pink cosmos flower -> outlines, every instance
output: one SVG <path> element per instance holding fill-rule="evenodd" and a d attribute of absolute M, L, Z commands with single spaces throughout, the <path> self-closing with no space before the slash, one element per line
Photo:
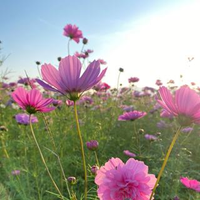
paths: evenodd
<path fill-rule="evenodd" d="M 68 37 L 73 40 L 77 43 L 79 43 L 81 37 L 82 39 L 83 37 L 81 29 L 80 31 L 79 29 L 76 25 L 68 24 L 64 27 L 64 30 L 63 35 Z"/>
<path fill-rule="evenodd" d="M 162 84 L 161 80 L 157 79 L 159 80 L 156 80 L 156 85 L 161 86 Z"/>
<path fill-rule="evenodd" d="M 200 193 L 200 182 L 196 180 L 191 180 L 186 177 L 181 177 L 180 180 L 183 185 L 190 189 L 195 190 L 195 191 Z"/>
<path fill-rule="evenodd" d="M 23 87 L 19 87 L 12 93 L 12 97 L 17 104 L 24 110 L 25 110 L 30 114 L 36 113 L 37 111 L 44 112 L 49 112 L 55 109 L 55 108 L 52 107 L 48 107 L 48 105 L 52 103 L 53 99 L 43 99 L 43 98 L 39 90 L 35 89 L 29 90 L 31 91 L 26 91 Z"/>
<path fill-rule="evenodd" d="M 76 100 L 80 98 L 81 94 L 85 91 L 90 89 L 99 82 L 100 82 L 104 75 L 105 75 L 107 68 L 105 69 L 100 73 L 100 65 L 99 61 L 92 61 L 82 75 L 81 74 L 82 65 L 78 58 L 75 56 L 68 56 L 60 60 L 58 71 L 54 66 L 50 64 L 46 64 L 42 65 L 41 70 L 41 72 L 44 82 L 38 79 L 36 79 L 38 83 L 46 89 L 59 92 L 64 95 L 68 94 L 68 98 L 71 100 Z"/>
<path fill-rule="evenodd" d="M 144 117 L 146 114 L 146 112 L 136 111 L 131 111 L 129 112 L 125 112 L 122 116 L 121 114 L 118 118 L 119 121 L 133 121 L 140 118 Z"/>
<path fill-rule="evenodd" d="M 138 82 L 139 80 L 139 78 L 137 77 L 132 77 L 128 79 L 128 82 L 131 83 Z"/>
<path fill-rule="evenodd" d="M 161 100 L 157 100 L 164 109 L 172 115 L 177 117 L 180 124 L 184 126 L 188 126 L 192 123 L 195 123 L 200 124 L 200 97 L 195 91 L 191 89 L 186 85 L 184 85 L 179 89 L 175 92 L 175 96 L 173 97 L 170 92 L 166 87 L 160 87 L 159 91 L 161 98 Z"/>
<path fill-rule="evenodd" d="M 132 158 L 130 158 L 125 164 L 118 158 L 111 158 L 107 163 L 98 170 L 95 178 L 95 182 L 98 186 L 98 197 L 102 200 L 123 200 L 127 199 L 136 200 L 149 200 L 150 195 L 156 181 L 155 175 L 152 174 L 148 174 L 148 166 L 143 163 L 145 162 L 138 161 Z"/>
<path fill-rule="evenodd" d="M 145 134 L 144 138 L 145 136 L 145 139 L 152 141 L 154 141 L 158 139 L 156 136 L 148 134 Z"/>
<path fill-rule="evenodd" d="M 136 157 L 136 154 L 133 153 L 128 150 L 124 150 L 123 153 L 128 156 L 131 157 Z"/>
<path fill-rule="evenodd" d="M 108 63 L 102 59 L 98 59 L 98 62 L 99 60 L 100 64 L 105 65 Z"/>

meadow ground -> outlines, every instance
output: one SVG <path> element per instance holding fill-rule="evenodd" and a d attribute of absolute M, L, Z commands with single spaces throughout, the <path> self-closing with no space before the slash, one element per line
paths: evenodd
<path fill-rule="evenodd" d="M 153 91 L 147 90 L 139 95 L 133 95 L 135 88 L 133 85 L 128 88 L 120 88 L 118 94 L 116 89 L 111 89 L 100 91 L 93 90 L 89 93 L 83 94 L 89 98 L 81 99 L 78 104 L 78 111 L 80 126 L 83 138 L 87 167 L 89 184 L 88 199 L 98 199 L 96 191 L 97 187 L 94 182 L 95 175 L 91 171 L 91 167 L 97 164 L 94 151 L 90 151 L 86 146 L 86 142 L 92 140 L 97 140 L 99 144 L 97 151 L 96 151 L 100 165 L 104 165 L 111 157 L 119 158 L 125 162 L 130 158 L 124 154 L 124 150 L 128 150 L 136 155 L 135 159 L 142 161 L 149 167 L 149 173 L 158 175 L 160 169 L 166 152 L 178 127 L 177 119 L 160 118 L 161 109 L 157 104 L 155 97 L 157 90 Z M 17 87 L 16 86 L 1 90 L 0 119 L 0 137 L 1 141 L 0 150 L 0 200 L 55 200 L 59 198 L 56 196 L 57 192 L 53 186 L 43 164 L 31 134 L 29 125 L 18 124 L 14 116 L 19 113 L 25 113 L 13 102 L 8 102 L 10 98 L 10 93 Z M 63 168 L 65 177 L 75 176 L 78 182 L 73 185 L 69 185 L 71 193 L 76 193 L 77 199 L 81 199 L 83 194 L 84 174 L 82 168 L 81 154 L 74 116 L 73 106 L 65 105 L 66 98 L 49 92 L 44 92 L 44 95 L 62 101 L 62 104 L 56 106 L 55 110 L 49 113 L 36 113 L 39 122 L 33 124 L 33 128 L 51 173 L 57 184 L 62 194 L 68 199 L 67 182 L 64 178 L 60 166 L 60 162 Z M 196 200 L 200 199 L 200 194 L 193 190 L 186 188 L 180 181 L 180 177 L 187 177 L 193 179 L 200 180 L 200 125 L 193 125 L 189 131 L 182 131 L 174 147 L 157 189 L 155 197 L 156 200 L 173 200 L 176 196 L 183 200 Z M 144 111 L 148 114 L 140 119 L 133 121 L 119 121 L 118 117 L 123 114 L 125 107 L 122 105 L 132 106 L 134 110 Z M 153 135 L 157 137 L 149 140 L 146 134 Z"/>

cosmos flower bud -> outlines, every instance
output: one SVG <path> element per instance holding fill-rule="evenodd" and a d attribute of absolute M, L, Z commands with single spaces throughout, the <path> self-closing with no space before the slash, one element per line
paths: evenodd
<path fill-rule="evenodd" d="M 91 168 L 91 172 L 93 175 L 97 175 L 96 174 L 99 169 L 100 168 L 96 165 L 93 165 Z"/>
<path fill-rule="evenodd" d="M 3 126 L 0 126 L 0 131 L 8 131 L 7 127 Z"/>
<path fill-rule="evenodd" d="M 139 129 L 138 132 L 139 134 L 143 134 L 144 133 L 144 129 Z"/>
<path fill-rule="evenodd" d="M 75 185 L 77 182 L 76 177 L 71 176 L 67 178 L 67 180 L 71 185 Z"/>
<path fill-rule="evenodd" d="M 121 72 L 124 72 L 124 69 L 123 68 L 119 68 L 120 73 Z"/>
<path fill-rule="evenodd" d="M 92 141 L 86 142 L 86 144 L 87 148 L 92 151 L 96 151 L 99 145 L 98 141 L 94 140 L 90 140 Z"/>
<path fill-rule="evenodd" d="M 85 46 L 88 42 L 88 39 L 87 38 L 83 38 L 82 42 Z"/>

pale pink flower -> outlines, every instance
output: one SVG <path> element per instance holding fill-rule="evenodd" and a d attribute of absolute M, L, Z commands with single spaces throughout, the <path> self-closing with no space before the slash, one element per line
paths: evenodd
<path fill-rule="evenodd" d="M 160 87 L 159 91 L 161 99 L 162 100 L 157 100 L 164 109 L 168 112 L 174 116 L 176 116 L 180 124 L 184 126 L 188 126 L 192 123 L 195 123 L 200 124 L 200 96 L 193 90 L 188 87 L 189 86 L 184 85 L 179 89 L 175 92 L 175 96 L 173 97 L 170 92 L 166 87 Z"/>
<path fill-rule="evenodd" d="M 63 35 L 68 37 L 73 40 L 77 43 L 79 43 L 81 37 L 82 39 L 83 37 L 81 29 L 80 31 L 79 29 L 76 25 L 68 24 L 64 27 L 64 30 Z"/>
<path fill-rule="evenodd" d="M 49 112 L 55 109 L 54 107 L 48 107 L 48 105 L 52 103 L 53 99 L 44 99 L 42 96 L 42 95 L 39 90 L 35 89 L 29 90 L 31 91 L 26 91 L 23 87 L 19 87 L 12 93 L 12 97 L 17 104 L 24 110 L 25 110 L 30 114 L 36 113 L 37 111 L 42 112 Z"/>
<path fill-rule="evenodd" d="M 195 191 L 200 193 L 200 182 L 196 180 L 191 180 L 186 177 L 181 177 L 180 180 L 182 184 L 186 187 L 190 189 L 195 190 Z"/>
<path fill-rule="evenodd" d="M 98 191 L 97 189 L 98 196 L 100 200 L 123 200 L 127 199 L 136 200 L 149 200 L 151 193 L 156 181 L 155 175 L 151 174 L 148 174 L 148 166 L 144 164 L 144 162 L 136 160 L 131 157 L 125 164 L 118 158 L 111 158 L 107 163 L 98 170 L 95 178 L 95 182 L 98 186 Z"/>
<path fill-rule="evenodd" d="M 41 72 L 44 82 L 38 79 L 36 79 L 38 83 L 46 89 L 59 92 L 64 95 L 68 95 L 68 98 L 73 101 L 79 99 L 83 92 L 90 89 L 99 82 L 100 82 L 104 75 L 105 75 L 107 68 L 105 69 L 100 73 L 100 63 L 99 61 L 95 61 L 91 62 L 87 68 L 83 73 L 81 76 L 81 72 L 82 66 L 80 60 L 75 56 L 68 56 L 60 60 L 58 71 L 54 66 L 50 64 L 46 64 L 42 65 L 41 70 Z"/>
<path fill-rule="evenodd" d="M 119 121 L 133 121 L 140 118 L 144 117 L 146 114 L 146 112 L 136 111 L 137 110 L 123 113 L 123 115 L 120 115 L 118 118 Z"/>

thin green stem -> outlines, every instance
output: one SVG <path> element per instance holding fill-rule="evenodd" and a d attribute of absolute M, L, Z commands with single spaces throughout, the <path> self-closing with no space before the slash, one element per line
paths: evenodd
<path fill-rule="evenodd" d="M 152 194 L 151 192 L 150 200 L 152 199 L 154 194 L 156 190 L 156 188 L 159 182 L 161 177 L 166 165 L 171 152 L 176 141 L 180 133 L 181 127 L 179 127 L 175 135 L 174 136 L 172 141 L 170 145 L 166 155 L 160 171 L 158 175 L 158 177 L 153 189 Z"/>
<path fill-rule="evenodd" d="M 68 42 L 68 55 L 70 55 L 70 43 L 71 39 L 69 39 Z"/>
<path fill-rule="evenodd" d="M 48 123 L 46 119 L 44 114 L 43 113 L 44 124 L 45 122 L 45 127 L 48 133 L 54 148 L 54 151 L 56 151 L 56 147 L 55 142 L 53 136 L 53 135 L 50 128 L 49 129 Z"/>
<path fill-rule="evenodd" d="M 117 96 L 118 94 L 119 84 L 120 76 L 121 72 L 120 71 L 118 76 L 117 83 Z"/>
<path fill-rule="evenodd" d="M 1 137 L 2 148 L 5 154 L 6 158 L 10 159 L 8 158 L 10 158 L 6 149 L 6 148 L 3 137 Z"/>
<path fill-rule="evenodd" d="M 38 142 L 35 135 L 32 125 L 31 119 L 31 115 L 30 114 L 30 118 L 29 120 L 31 132 L 34 140 L 38 149 L 43 163 L 52 182 L 55 188 L 58 192 L 61 198 L 62 199 L 64 200 L 63 196 L 60 191 L 51 174 L 45 160 L 42 152 Z"/>
<path fill-rule="evenodd" d="M 61 172 L 65 181 L 68 193 L 70 198 L 71 198 L 71 195 L 68 183 L 67 179 L 65 175 L 64 169 L 63 169 L 61 161 L 59 156 L 53 151 L 46 147 L 45 148 L 51 152 L 51 153 L 57 157 L 61 170 Z"/>
<path fill-rule="evenodd" d="M 76 101 L 74 101 L 74 113 L 76 122 L 77 130 L 80 142 L 81 150 L 83 164 L 84 176 L 85 180 L 84 185 L 84 199 L 87 200 L 87 174 L 86 163 L 84 149 L 82 137 L 79 124 L 77 109 L 76 105 Z"/>
<path fill-rule="evenodd" d="M 96 162 L 98 166 L 99 168 L 100 166 L 98 158 L 96 150 L 95 152 L 94 150 Z"/>

